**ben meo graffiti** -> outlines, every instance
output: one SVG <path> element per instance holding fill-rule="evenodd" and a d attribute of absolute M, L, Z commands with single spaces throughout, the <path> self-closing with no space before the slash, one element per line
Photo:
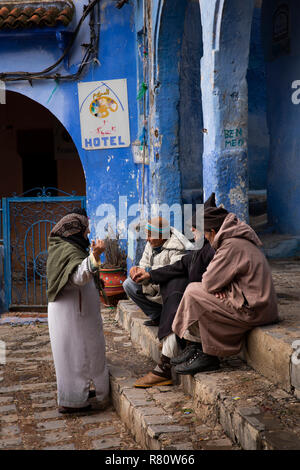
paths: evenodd
<path fill-rule="evenodd" d="M 80 120 L 81 127 L 82 147 L 87 150 L 92 150 L 104 148 L 109 148 L 128 147 L 130 144 L 129 121 L 127 89 L 127 83 L 126 78 L 106 81 L 96 82 L 83 82 L 78 84 L 78 89 Z"/>
<path fill-rule="evenodd" d="M 228 148 L 242 147 L 245 143 L 244 132 L 242 128 L 235 128 L 233 129 L 224 129 L 225 147 L 225 149 Z"/>

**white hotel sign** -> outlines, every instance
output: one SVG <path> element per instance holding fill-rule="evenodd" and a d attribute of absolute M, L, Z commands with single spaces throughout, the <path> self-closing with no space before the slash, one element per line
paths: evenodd
<path fill-rule="evenodd" d="M 126 79 L 118 79 L 114 80 L 90 82 L 82 82 L 78 84 L 78 92 L 82 143 L 82 147 L 87 150 L 92 150 L 109 148 L 128 147 L 130 144 L 129 119 L 127 89 L 127 83 Z"/>

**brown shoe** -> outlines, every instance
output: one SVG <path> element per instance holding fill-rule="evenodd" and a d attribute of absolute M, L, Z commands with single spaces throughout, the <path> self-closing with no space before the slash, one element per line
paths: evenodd
<path fill-rule="evenodd" d="M 157 375 L 152 372 L 147 373 L 145 376 L 138 379 L 134 385 L 135 387 L 146 388 L 150 388 L 148 387 L 167 385 L 173 385 L 173 382 L 171 378 L 158 375 Z"/>

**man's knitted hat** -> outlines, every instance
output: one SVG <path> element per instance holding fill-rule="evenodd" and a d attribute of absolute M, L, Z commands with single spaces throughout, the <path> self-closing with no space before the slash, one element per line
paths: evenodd
<path fill-rule="evenodd" d="M 169 222 L 165 219 L 161 217 L 156 217 L 149 220 L 146 226 L 146 230 L 152 234 L 150 235 L 154 238 L 161 238 L 165 239 L 169 238 L 170 234 L 170 227 Z"/>

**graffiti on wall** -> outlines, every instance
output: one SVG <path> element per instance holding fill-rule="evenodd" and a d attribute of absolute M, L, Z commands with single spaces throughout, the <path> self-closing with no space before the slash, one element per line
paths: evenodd
<path fill-rule="evenodd" d="M 236 128 L 232 129 L 224 129 L 225 147 L 226 148 L 242 147 L 244 145 L 245 141 L 242 128 Z"/>

